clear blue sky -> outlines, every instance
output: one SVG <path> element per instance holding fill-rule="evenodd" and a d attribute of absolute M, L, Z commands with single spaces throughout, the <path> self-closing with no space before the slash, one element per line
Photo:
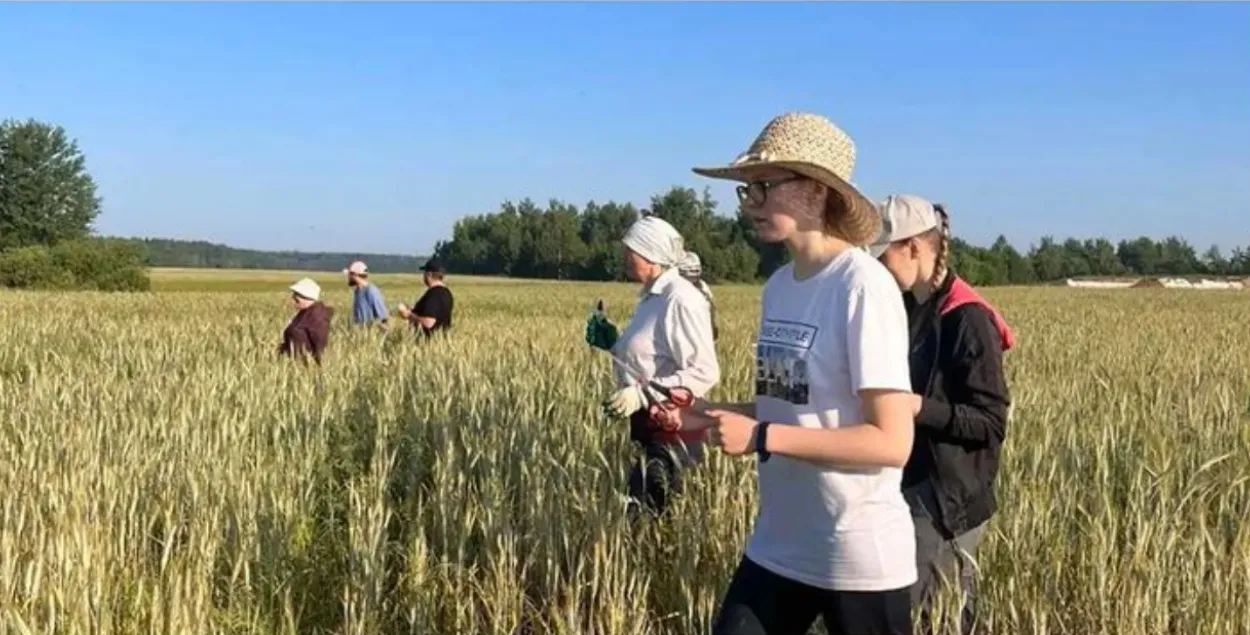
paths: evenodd
<path fill-rule="evenodd" d="M 827 114 L 852 134 L 861 151 L 855 179 L 873 199 L 907 191 L 947 202 L 958 234 L 983 245 L 1002 232 L 1021 248 L 1045 234 L 1112 237 L 1184 235 L 1199 248 L 1250 244 L 1250 5 L 1178 3 L 900 4 L 20 4 L 0 3 L 0 117 L 32 117 L 62 125 L 80 142 L 104 200 L 100 233 L 204 239 L 255 248 L 426 253 L 465 214 L 495 211 L 503 200 L 631 201 L 640 205 L 671 185 L 711 186 L 723 213 L 734 213 L 732 186 L 697 178 L 690 166 L 731 160 L 773 115 L 793 109 Z"/>

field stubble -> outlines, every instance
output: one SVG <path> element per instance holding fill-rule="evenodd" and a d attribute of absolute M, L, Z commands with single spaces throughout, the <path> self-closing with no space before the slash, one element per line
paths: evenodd
<path fill-rule="evenodd" d="M 455 338 L 420 346 L 397 333 L 385 340 L 345 328 L 350 298 L 336 277 L 322 280 L 338 315 L 325 368 L 305 371 L 273 357 L 278 335 L 290 314 L 281 291 L 258 293 L 258 278 L 213 292 L 180 292 L 204 281 L 168 276 L 151 295 L 0 293 L 0 492 L 0 630 L 17 633 L 572 633 L 623 634 L 705 632 L 752 524 L 755 500 L 753 462 L 712 455 L 667 523 L 630 527 L 619 498 L 629 451 L 624 426 L 603 420 L 596 405 L 609 389 L 608 362 L 581 343 L 584 317 L 601 294 L 618 322 L 632 309 L 633 289 L 622 285 L 459 283 Z M 1250 632 L 1244 598 L 1250 597 L 1250 360 L 1250 332 L 1243 327 L 1250 295 L 1232 292 L 1046 290 L 990 290 L 1021 337 L 1008 369 L 1016 405 L 999 481 L 1000 507 L 980 554 L 983 633 L 1196 633 L 1219 635 Z M 749 396 L 758 288 L 718 287 L 724 380 L 715 397 L 741 400 Z M 417 290 L 412 278 L 382 279 L 389 302 L 411 301 Z"/>

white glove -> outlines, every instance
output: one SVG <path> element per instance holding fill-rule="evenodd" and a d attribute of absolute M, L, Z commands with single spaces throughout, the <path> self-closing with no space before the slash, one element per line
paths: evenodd
<path fill-rule="evenodd" d="M 642 409 L 644 402 L 644 396 L 640 387 L 635 385 L 621 389 L 614 393 L 603 405 L 605 413 L 615 418 L 625 418 Z"/>

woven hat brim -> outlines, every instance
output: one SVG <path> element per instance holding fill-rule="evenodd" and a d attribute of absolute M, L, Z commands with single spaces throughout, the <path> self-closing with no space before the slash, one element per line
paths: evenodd
<path fill-rule="evenodd" d="M 880 217 L 873 203 L 855 187 L 828 169 L 805 161 L 774 160 L 747 163 L 731 166 L 709 167 L 696 167 L 691 170 L 702 176 L 719 179 L 746 182 L 750 180 L 749 175 L 766 168 L 779 168 L 797 173 L 817 181 L 837 191 L 848 201 L 853 225 L 872 224 L 878 229 L 870 236 L 853 237 L 856 244 L 863 246 L 875 241 L 880 231 Z"/>

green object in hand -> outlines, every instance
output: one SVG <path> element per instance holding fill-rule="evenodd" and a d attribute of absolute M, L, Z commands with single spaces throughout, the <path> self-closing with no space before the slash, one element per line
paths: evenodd
<path fill-rule="evenodd" d="M 585 340 L 590 346 L 610 351 L 617 341 L 619 334 L 617 327 L 610 322 L 605 314 L 602 299 L 597 305 L 595 310 L 587 321 L 585 336 Z"/>

